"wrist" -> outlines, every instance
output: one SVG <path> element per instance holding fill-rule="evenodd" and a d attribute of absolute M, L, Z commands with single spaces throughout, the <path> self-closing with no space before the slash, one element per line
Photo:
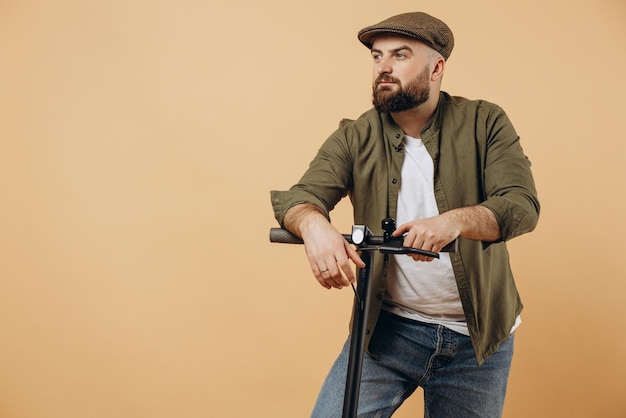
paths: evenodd
<path fill-rule="evenodd" d="M 303 204 L 299 204 L 289 209 L 286 214 L 284 220 L 284 226 L 293 233 L 302 238 L 302 235 L 312 228 L 321 221 L 327 221 L 326 217 L 318 207 L 312 204 L 305 203 Z"/>

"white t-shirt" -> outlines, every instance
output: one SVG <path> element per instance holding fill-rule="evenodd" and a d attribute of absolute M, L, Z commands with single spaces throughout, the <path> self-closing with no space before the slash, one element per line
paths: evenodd
<path fill-rule="evenodd" d="M 387 279 L 387 290 L 384 303 L 384 309 L 401 316 L 420 321 L 440 324 L 469 336 L 455 278 L 448 253 L 441 253 L 440 258 L 429 262 L 417 262 L 407 255 L 391 255 Z M 401 174 L 402 180 L 399 191 L 396 224 L 400 225 L 418 219 L 433 217 L 439 214 L 435 198 L 433 184 L 434 170 L 433 161 L 420 139 L 405 136 L 403 141 L 405 156 Z"/>
<path fill-rule="evenodd" d="M 383 308 L 397 315 L 422 322 L 440 324 L 452 330 L 465 335 L 469 335 L 455 278 L 450 259 L 449 254 L 440 252 L 440 258 L 429 262 L 417 262 L 406 255 L 391 255 L 387 279 L 386 293 Z M 396 224 L 400 225 L 414 220 L 437 216 L 439 213 L 434 194 L 434 167 L 432 159 L 420 139 L 405 136 L 403 141 L 405 156 L 401 172 L 402 180 L 399 191 Z M 511 331 L 515 330 L 521 322 L 519 315 Z"/>

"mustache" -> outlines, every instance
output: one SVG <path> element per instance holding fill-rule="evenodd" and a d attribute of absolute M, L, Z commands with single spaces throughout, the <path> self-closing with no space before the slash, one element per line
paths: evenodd
<path fill-rule="evenodd" d="M 399 84 L 399 80 L 398 80 L 394 77 L 388 74 L 384 73 L 377 77 L 374 83 L 375 86 L 378 86 L 381 82 L 385 82 L 387 83 L 391 82 L 394 83 Z"/>

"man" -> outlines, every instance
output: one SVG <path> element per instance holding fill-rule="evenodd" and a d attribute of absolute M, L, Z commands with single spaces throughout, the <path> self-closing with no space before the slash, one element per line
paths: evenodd
<path fill-rule="evenodd" d="M 359 408 L 359 417 L 389 417 L 419 385 L 424 389 L 425 417 L 501 417 L 513 348 L 513 332 L 519 324 L 522 306 L 509 265 L 505 241 L 535 228 L 540 210 L 529 162 L 521 147 L 516 132 L 503 110 L 489 102 L 453 97 L 440 90 L 447 60 L 453 48 L 453 34 L 445 23 L 424 13 L 405 13 L 360 30 L 358 39 L 371 50 L 373 62 L 373 107 L 355 121 L 344 120 L 323 145 L 298 184 L 287 191 L 272 191 L 272 204 L 279 224 L 302 238 L 314 276 L 323 287 L 340 289 L 356 281 L 351 262 L 360 268 L 364 265 L 358 254 L 329 222 L 329 213 L 340 199 L 348 194 L 354 207 L 355 224 L 367 225 L 376 235 L 382 235 L 381 219 L 394 217 L 399 225 L 393 236 L 404 236 L 404 245 L 435 252 L 458 237 L 460 251 L 434 259 L 418 255 L 374 255 L 370 308 L 367 319 L 366 355 L 363 364 Z M 341 416 L 349 346 L 347 342 L 323 385 L 312 416 L 325 418 Z"/>

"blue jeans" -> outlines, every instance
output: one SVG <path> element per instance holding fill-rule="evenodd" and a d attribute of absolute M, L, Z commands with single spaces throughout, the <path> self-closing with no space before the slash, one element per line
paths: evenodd
<path fill-rule="evenodd" d="M 470 338 L 441 326 L 412 321 L 383 311 L 375 330 L 370 347 L 376 358 L 366 353 L 364 357 L 358 407 L 358 417 L 390 417 L 420 385 L 424 392 L 424 416 L 428 418 L 459 417 L 467 418 L 471 417 L 484 418 L 501 417 L 504 402 L 514 343 L 513 335 L 498 348 L 482 365 L 478 366 Z M 315 418 L 340 418 L 342 413 L 349 348 L 348 340 L 325 381 L 311 416 Z"/>

